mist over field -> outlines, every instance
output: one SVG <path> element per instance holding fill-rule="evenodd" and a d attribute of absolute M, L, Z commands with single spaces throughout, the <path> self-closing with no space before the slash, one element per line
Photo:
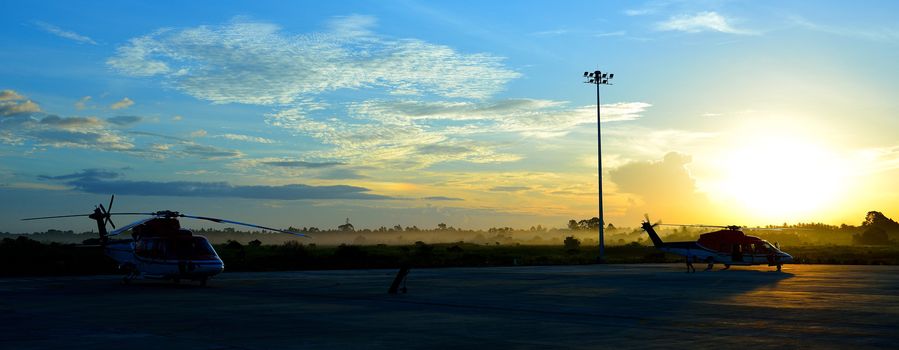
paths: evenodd
<path fill-rule="evenodd" d="M 284 234 L 259 231 L 243 231 L 230 228 L 219 229 L 200 227 L 192 227 L 193 233 L 205 236 L 214 244 L 223 244 L 233 241 L 244 244 L 257 240 L 264 245 L 277 245 L 292 241 L 302 244 L 331 245 L 407 245 L 419 242 L 430 244 L 465 242 L 482 245 L 562 245 L 567 237 L 575 237 L 584 246 L 596 246 L 598 239 L 597 218 L 586 220 L 570 220 L 564 228 L 548 228 L 538 225 L 525 229 L 506 227 L 492 228 L 485 230 L 472 230 L 439 224 L 433 228 L 421 228 L 414 226 L 402 226 L 356 229 L 345 224 L 333 229 L 324 230 L 314 227 L 292 227 L 288 229 L 307 233 L 311 238 L 296 237 Z M 867 214 L 859 226 L 845 224 L 838 226 L 815 223 L 785 224 L 754 228 L 743 228 L 744 232 L 784 246 L 829 245 L 891 245 L 899 243 L 899 224 L 876 210 Z M 610 223 L 604 233 L 606 246 L 616 246 L 632 244 L 652 245 L 646 234 L 640 227 L 618 227 Z M 718 230 L 717 228 L 677 226 L 659 226 L 657 231 L 664 241 L 696 241 L 701 234 Z M 51 230 L 46 232 L 27 234 L 20 234 L 41 242 L 80 243 L 86 240 L 98 238 L 95 232 L 76 233 L 71 231 Z M 3 232 L 0 237 L 13 237 L 19 235 Z"/>

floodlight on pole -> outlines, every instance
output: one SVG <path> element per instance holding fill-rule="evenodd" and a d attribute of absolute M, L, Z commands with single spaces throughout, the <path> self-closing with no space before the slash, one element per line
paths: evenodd
<path fill-rule="evenodd" d="M 597 143 L 598 165 L 598 197 L 599 219 L 598 231 L 599 237 L 599 252 L 598 263 L 604 262 L 604 226 L 602 188 L 602 173 L 601 150 L 601 130 L 600 126 L 601 122 L 600 117 L 601 116 L 600 109 L 601 104 L 600 99 L 600 85 L 613 85 L 608 81 L 613 78 L 615 74 L 605 73 L 598 70 L 592 72 L 585 72 L 583 77 L 590 77 L 584 82 L 596 85 L 597 111 Z"/>

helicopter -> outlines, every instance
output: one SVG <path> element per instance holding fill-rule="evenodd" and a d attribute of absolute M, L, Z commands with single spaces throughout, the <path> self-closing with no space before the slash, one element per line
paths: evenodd
<path fill-rule="evenodd" d="M 706 271 L 711 270 L 715 263 L 725 264 L 724 270 L 729 269 L 731 265 L 761 265 L 776 266 L 777 271 L 781 271 L 783 264 L 793 262 L 793 257 L 778 247 L 758 237 L 747 235 L 741 231 L 742 227 L 735 225 L 722 226 L 710 225 L 692 225 L 662 224 L 658 222 L 651 224 L 648 215 L 644 215 L 645 219 L 642 223 L 643 230 L 647 232 L 654 246 L 661 251 L 680 255 L 685 257 L 688 271 L 694 270 L 692 264 L 695 260 L 708 263 Z M 721 230 L 701 234 L 697 241 L 675 242 L 663 242 L 655 231 L 655 227 L 660 225 L 690 227 L 699 227 L 720 228 Z"/>
<path fill-rule="evenodd" d="M 27 218 L 22 220 L 36 220 L 85 216 L 97 222 L 99 236 L 99 245 L 104 249 L 104 253 L 118 263 L 119 270 L 125 273 L 123 283 L 127 284 L 134 279 L 154 279 L 171 280 L 177 284 L 183 279 L 197 281 L 204 287 L 207 283 L 208 279 L 224 271 L 224 263 L 207 239 L 202 236 L 194 235 L 191 231 L 180 226 L 179 218 L 186 218 L 240 225 L 305 237 L 309 237 L 302 233 L 229 220 L 200 216 L 187 215 L 176 211 L 165 210 L 148 213 L 125 212 L 119 213 L 111 213 L 115 197 L 113 194 L 107 208 L 101 202 L 91 214 L 80 214 Z M 111 219 L 111 215 L 145 215 L 150 217 L 139 220 L 117 229 Z M 132 239 L 110 239 L 130 230 Z M 107 223 L 114 229 L 110 232 L 106 227 Z"/>

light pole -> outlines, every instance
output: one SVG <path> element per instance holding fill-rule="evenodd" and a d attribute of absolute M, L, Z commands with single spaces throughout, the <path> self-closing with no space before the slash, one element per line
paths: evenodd
<path fill-rule="evenodd" d="M 599 254 L 598 263 L 604 263 L 604 227 L 603 210 L 602 187 L 602 166 L 601 157 L 600 106 L 600 85 L 610 85 L 609 80 L 613 78 L 615 74 L 603 73 L 597 69 L 593 72 L 584 72 L 583 77 L 587 80 L 583 83 L 593 84 L 596 85 L 597 107 L 597 143 L 598 165 L 598 182 L 599 228 Z"/>

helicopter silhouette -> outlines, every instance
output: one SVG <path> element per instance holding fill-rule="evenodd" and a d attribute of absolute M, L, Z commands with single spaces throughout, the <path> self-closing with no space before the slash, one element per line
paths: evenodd
<path fill-rule="evenodd" d="M 642 223 L 642 227 L 647 233 L 656 248 L 664 252 L 680 255 L 686 258 L 688 273 L 692 268 L 692 262 L 705 262 L 709 265 L 705 270 L 711 270 L 716 262 L 724 265 L 727 270 L 732 265 L 761 265 L 776 266 L 777 271 L 781 271 L 783 264 L 793 262 L 793 257 L 789 254 L 782 251 L 776 244 L 772 244 L 758 237 L 747 235 L 741 231 L 742 227 L 735 225 L 722 226 L 712 225 L 695 225 L 663 224 L 659 222 L 651 224 L 648 215 L 644 215 L 645 219 Z M 721 228 L 721 230 L 701 234 L 697 241 L 675 242 L 663 242 L 655 231 L 655 227 L 661 225 L 687 227 L 698 227 Z"/>
<path fill-rule="evenodd" d="M 195 235 L 189 230 L 180 226 L 179 217 L 246 226 L 305 237 L 309 237 L 302 233 L 229 220 L 202 216 L 187 215 L 176 211 L 165 210 L 148 213 L 127 212 L 117 213 L 111 212 L 115 197 L 113 194 L 107 208 L 100 203 L 91 214 L 80 214 L 26 218 L 25 221 L 73 217 L 87 217 L 97 222 L 99 236 L 99 245 L 104 249 L 104 253 L 118 263 L 118 268 L 124 273 L 123 282 L 127 284 L 134 279 L 156 279 L 171 280 L 176 283 L 183 279 L 197 281 L 204 287 L 207 283 L 208 279 L 224 271 L 224 263 L 206 237 Z M 139 220 L 117 229 L 111 219 L 111 215 L 145 215 L 150 217 Z M 110 239 L 130 230 L 132 239 Z M 114 229 L 110 232 L 106 227 L 107 223 Z"/>

